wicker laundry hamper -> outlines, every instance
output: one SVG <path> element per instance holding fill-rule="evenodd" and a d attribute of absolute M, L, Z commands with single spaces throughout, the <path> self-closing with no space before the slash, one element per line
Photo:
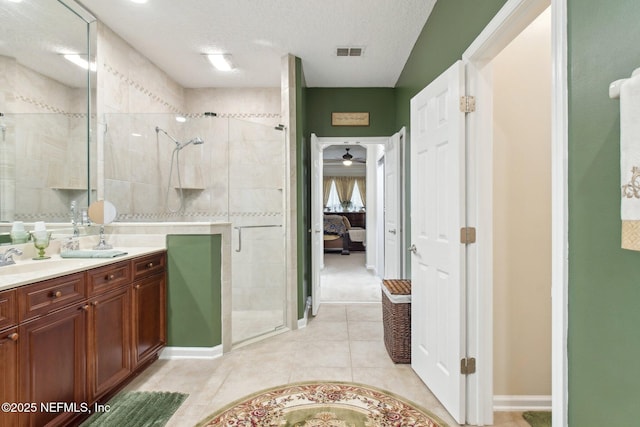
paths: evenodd
<path fill-rule="evenodd" d="M 382 288 L 382 303 L 384 335 L 384 342 L 387 350 L 392 360 L 396 363 L 411 363 L 411 280 L 388 279 L 383 281 Z"/>

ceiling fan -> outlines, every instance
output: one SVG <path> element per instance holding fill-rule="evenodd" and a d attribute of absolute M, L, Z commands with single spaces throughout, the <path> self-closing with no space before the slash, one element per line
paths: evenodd
<path fill-rule="evenodd" d="M 350 154 L 349 150 L 351 149 L 349 148 L 345 148 L 346 152 L 342 157 L 342 164 L 345 166 L 350 166 L 354 163 L 352 162 L 362 163 L 366 163 L 365 159 L 358 158 L 354 158 L 354 156 Z"/>

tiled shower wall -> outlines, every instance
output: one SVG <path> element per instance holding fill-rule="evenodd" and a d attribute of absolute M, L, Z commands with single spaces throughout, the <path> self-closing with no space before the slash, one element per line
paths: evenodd
<path fill-rule="evenodd" d="M 70 200 L 76 200 L 79 206 L 87 205 L 87 193 L 86 94 L 86 89 L 69 87 L 19 64 L 12 58 L 0 56 L 0 112 L 5 113 L 0 119 L 0 140 L 0 221 L 22 220 L 67 221 L 69 217 Z"/>
<path fill-rule="evenodd" d="M 285 169 L 285 133 L 274 129 L 281 121 L 281 88 L 219 88 L 185 89 L 105 26 L 98 24 L 98 86 L 99 148 L 98 181 L 104 184 L 98 196 L 112 201 L 118 209 L 120 221 L 223 221 L 232 223 L 233 239 L 232 246 L 233 310 L 281 310 L 284 317 L 285 286 L 284 227 Z M 156 125 L 182 142 L 199 135 L 205 142 L 201 145 L 190 145 L 179 151 L 180 169 L 185 200 L 184 212 L 173 212 L 179 205 L 175 162 L 171 182 L 169 180 L 174 142 L 164 134 L 155 132 Z M 187 116 L 188 121 L 182 124 L 175 121 L 177 115 Z M 248 227 L 242 229 L 242 243 L 236 227 Z M 214 118 L 204 112 L 217 113 Z"/>

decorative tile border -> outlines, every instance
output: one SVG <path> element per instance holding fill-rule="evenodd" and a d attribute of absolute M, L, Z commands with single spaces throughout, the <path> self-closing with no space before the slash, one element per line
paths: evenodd
<path fill-rule="evenodd" d="M 23 102 L 40 108 L 52 113 L 62 114 L 74 118 L 86 118 L 88 114 L 84 113 L 74 113 L 68 112 L 58 107 L 53 106 L 40 101 L 34 98 L 29 97 L 20 95 L 15 95 L 15 100 Z M 37 114 L 36 112 L 31 114 Z"/>
<path fill-rule="evenodd" d="M 162 222 L 173 221 L 178 222 L 195 220 L 196 221 L 209 221 L 222 219 L 227 220 L 229 216 L 236 217 L 282 217 L 282 212 L 193 212 L 173 213 L 161 212 L 159 213 L 146 213 L 142 214 L 130 213 L 119 214 L 116 219 L 117 222 Z"/>
<path fill-rule="evenodd" d="M 117 78 L 122 82 L 126 83 L 129 87 L 133 88 L 146 95 L 152 100 L 157 103 L 169 109 L 171 113 L 180 113 L 180 109 L 168 101 L 162 99 L 159 95 L 154 93 L 150 90 L 140 83 L 133 80 L 129 78 L 108 64 L 104 64 L 104 69 L 108 72 L 113 76 Z"/>

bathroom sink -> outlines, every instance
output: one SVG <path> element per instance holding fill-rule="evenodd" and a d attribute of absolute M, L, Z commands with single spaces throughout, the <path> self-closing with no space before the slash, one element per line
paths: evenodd
<path fill-rule="evenodd" d="M 34 274 L 45 271 L 52 270 L 57 271 L 71 267 L 74 260 L 58 259 L 50 259 L 52 260 L 32 261 L 32 260 L 21 262 L 14 264 L 0 267 L 0 276 L 10 275 L 27 274 L 31 273 Z M 79 262 L 75 261 L 76 265 Z"/>

